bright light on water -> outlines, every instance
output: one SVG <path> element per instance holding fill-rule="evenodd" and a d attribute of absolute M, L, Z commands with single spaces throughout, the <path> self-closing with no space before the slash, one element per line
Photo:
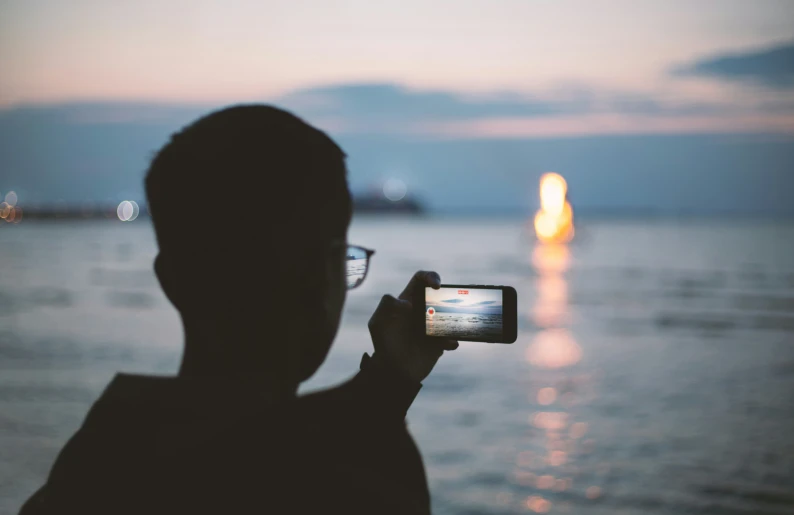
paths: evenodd
<path fill-rule="evenodd" d="M 567 191 L 567 184 L 563 177 L 555 173 L 547 173 L 542 177 L 540 185 L 541 208 L 545 212 L 553 216 L 557 216 L 561 215 L 564 207 Z"/>
<path fill-rule="evenodd" d="M 395 202 L 402 200 L 407 195 L 407 186 L 403 180 L 391 178 L 384 183 L 383 190 L 384 196 L 389 200 Z"/>
<path fill-rule="evenodd" d="M 546 173 L 540 179 L 540 192 L 541 208 L 537 213 L 534 220 L 534 226 L 537 237 L 544 242 L 566 242 L 571 240 L 574 234 L 573 221 L 573 210 L 567 199 L 567 183 L 563 177 L 555 173 Z"/>

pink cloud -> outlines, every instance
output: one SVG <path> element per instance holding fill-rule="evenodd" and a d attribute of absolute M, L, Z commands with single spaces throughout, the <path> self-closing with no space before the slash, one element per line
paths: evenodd
<path fill-rule="evenodd" d="M 416 125 L 408 133 L 444 139 L 457 138 L 524 138 L 571 137 L 597 135 L 637 134 L 728 133 L 781 133 L 794 136 L 794 115 L 743 115 L 726 117 L 710 116 L 680 116 L 672 117 L 641 115 L 604 114 L 590 114 L 586 115 L 512 118 L 492 118 L 464 121 L 427 122 Z"/>

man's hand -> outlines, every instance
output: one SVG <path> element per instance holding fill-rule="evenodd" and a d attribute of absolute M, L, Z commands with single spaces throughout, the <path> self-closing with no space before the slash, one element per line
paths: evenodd
<path fill-rule="evenodd" d="M 411 380 L 421 382 L 430 372 L 445 350 L 455 350 L 459 344 L 454 340 L 429 337 L 417 333 L 411 323 L 412 295 L 416 288 L 429 286 L 438 289 L 441 283 L 440 276 L 435 272 L 418 271 L 398 298 L 385 294 L 368 324 L 375 351 L 372 360 L 382 361 L 401 372 Z"/>

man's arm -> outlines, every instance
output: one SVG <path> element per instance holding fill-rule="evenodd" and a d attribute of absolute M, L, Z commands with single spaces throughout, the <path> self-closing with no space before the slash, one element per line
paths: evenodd
<path fill-rule="evenodd" d="M 399 297 L 384 296 L 368 324 L 375 350 L 371 358 L 367 353 L 362 357 L 359 374 L 335 388 L 310 394 L 302 398 L 303 406 L 317 423 L 307 425 L 323 433 L 323 441 L 329 436 L 339 444 L 340 453 L 332 460 L 339 475 L 351 483 L 344 490 L 355 491 L 356 502 L 348 508 L 361 507 L 363 513 L 429 513 L 429 496 L 423 462 L 420 454 L 404 423 L 406 413 L 421 388 L 421 382 L 430 372 L 445 350 L 454 350 L 458 345 L 457 341 L 425 337 L 415 334 L 411 325 L 411 292 L 418 286 L 440 287 L 440 278 L 435 272 L 418 272 Z"/>
<path fill-rule="evenodd" d="M 412 278 L 398 298 L 385 294 L 368 323 L 375 351 L 371 358 L 367 353 L 362 357 L 359 373 L 352 379 L 336 388 L 315 394 L 329 400 L 332 395 L 337 402 L 342 401 L 350 403 L 352 408 L 375 420 L 381 420 L 383 416 L 392 421 L 403 421 L 408 409 L 421 388 L 421 383 L 429 374 L 445 350 L 455 350 L 458 346 L 458 341 L 429 337 L 416 333 L 412 323 L 412 311 L 411 294 L 418 288 L 428 287 L 439 288 L 441 283 L 440 276 L 434 272 L 419 271 Z"/>

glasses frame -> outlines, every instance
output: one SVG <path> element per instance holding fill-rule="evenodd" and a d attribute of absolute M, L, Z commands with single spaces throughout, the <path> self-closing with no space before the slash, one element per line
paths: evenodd
<path fill-rule="evenodd" d="M 346 259 L 350 254 L 350 249 L 357 249 L 364 252 L 366 256 L 365 270 L 363 275 L 359 282 L 353 286 L 347 286 L 347 290 L 352 290 L 359 287 L 365 280 L 367 278 L 369 269 L 370 261 L 371 256 L 375 254 L 375 250 L 365 247 L 358 245 L 354 245 L 348 244 L 346 247 Z"/>

